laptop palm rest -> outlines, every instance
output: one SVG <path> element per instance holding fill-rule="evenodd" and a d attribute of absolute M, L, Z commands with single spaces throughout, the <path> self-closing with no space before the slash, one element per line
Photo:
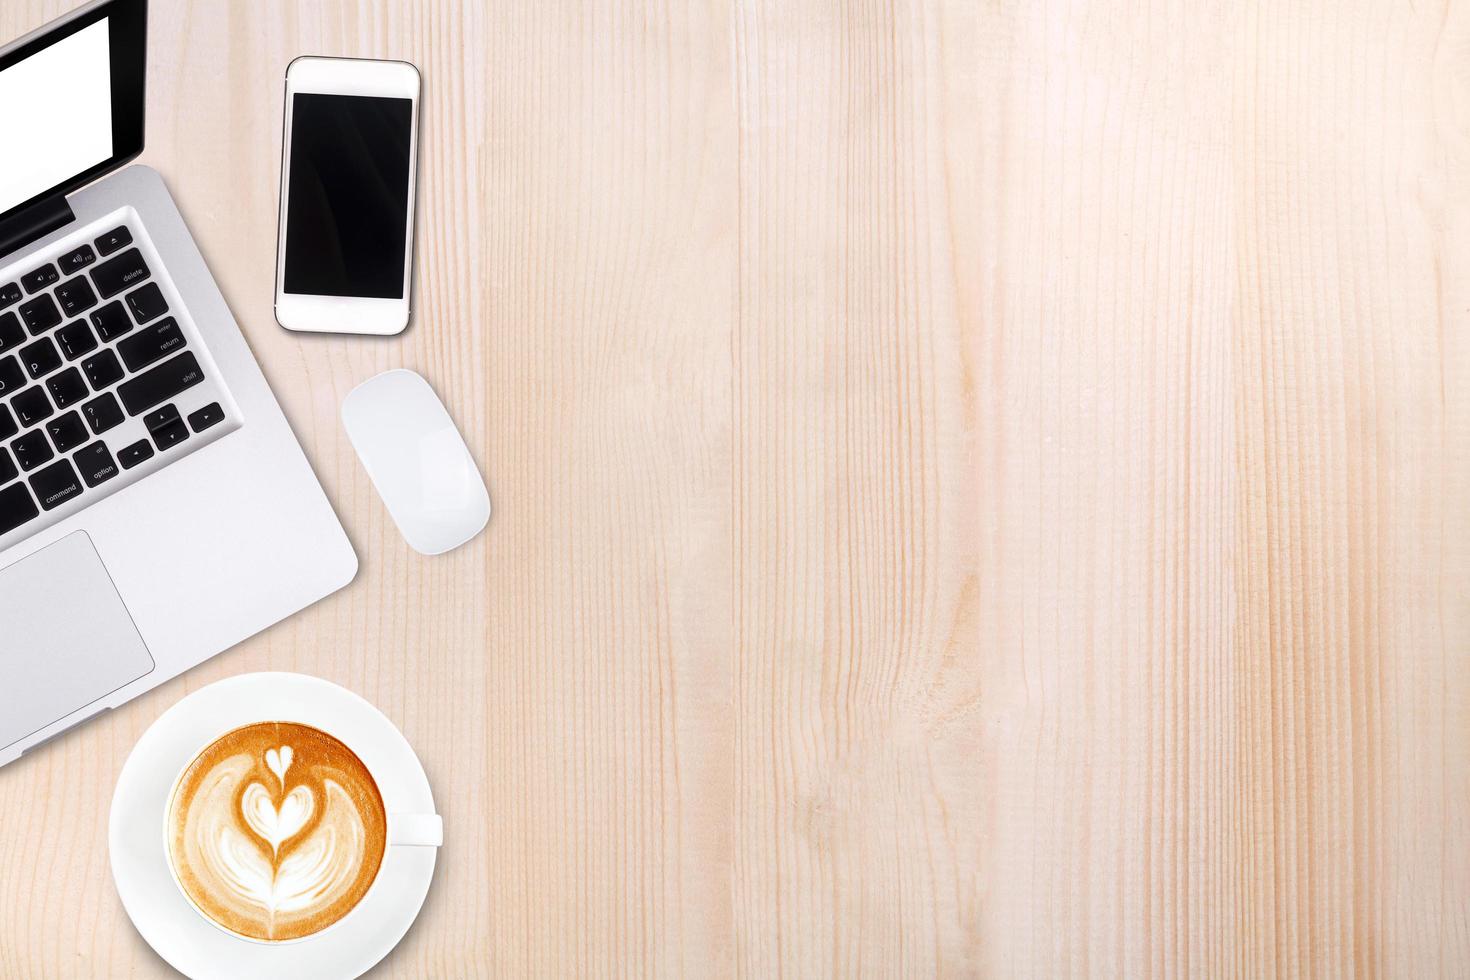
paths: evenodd
<path fill-rule="evenodd" d="M 0 570 L 0 756 L 10 746 L 149 673 L 155 665 L 89 536 L 79 530 L 18 562 Z"/>

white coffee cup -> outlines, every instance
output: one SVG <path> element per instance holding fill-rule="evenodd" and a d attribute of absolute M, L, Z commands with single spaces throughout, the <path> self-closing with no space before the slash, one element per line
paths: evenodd
<path fill-rule="evenodd" d="M 236 932 L 217 920 L 197 904 L 184 886 L 173 860 L 169 859 L 169 868 L 175 885 L 192 910 L 213 927 L 238 940 L 271 946 L 312 941 L 338 928 L 370 899 L 382 876 L 381 872 L 388 859 L 387 849 L 397 847 L 440 847 L 443 842 L 443 820 L 437 813 L 406 813 L 389 810 L 386 797 L 383 802 L 386 825 L 385 853 L 371 884 L 360 900 L 340 918 L 307 935 L 288 939 L 261 939 Z M 263 718 L 222 729 L 201 744 L 177 772 L 169 790 L 162 828 L 166 855 L 173 827 L 172 802 L 198 754 L 232 731 L 260 723 L 285 722 L 304 724 L 323 732 L 345 745 L 361 762 L 382 792 L 379 776 L 348 740 L 317 719 L 306 721 L 296 718 L 272 718 Z"/>
<path fill-rule="evenodd" d="M 321 679 L 289 673 L 258 673 L 229 678 L 196 691 L 165 712 L 140 738 L 119 776 L 109 821 L 109 847 L 114 878 L 123 905 L 144 939 L 177 970 L 191 977 L 233 980 L 270 975 L 275 980 L 358 976 L 380 961 L 406 934 L 427 897 L 444 831 L 424 769 L 405 738 L 387 717 L 358 695 Z M 261 941 L 238 936 L 196 908 L 177 882 L 165 840 L 159 835 L 178 777 L 203 748 L 231 730 L 262 721 L 292 722 L 317 728 L 342 742 L 356 754 L 378 785 L 387 817 L 386 844 L 378 871 L 364 897 L 336 922 L 310 935 L 287 941 Z"/>

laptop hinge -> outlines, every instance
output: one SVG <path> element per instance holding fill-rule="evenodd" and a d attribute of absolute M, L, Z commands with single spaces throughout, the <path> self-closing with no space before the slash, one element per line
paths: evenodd
<path fill-rule="evenodd" d="M 33 243 L 74 220 L 75 216 L 64 195 L 57 195 L 41 201 L 12 218 L 0 223 L 0 258 Z"/>

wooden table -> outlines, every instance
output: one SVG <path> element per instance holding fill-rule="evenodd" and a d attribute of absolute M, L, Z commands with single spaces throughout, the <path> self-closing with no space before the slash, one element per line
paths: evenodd
<path fill-rule="evenodd" d="M 340 594 L 0 773 L 0 977 L 149 977 L 169 972 L 129 926 L 108 875 L 104 822 L 116 772 L 146 725 L 187 692 L 239 672 L 278 668 L 321 675 L 367 696 L 402 727 L 425 761 L 449 830 L 424 914 L 379 975 L 413 977 L 630 975 L 865 976 L 1464 975 L 1470 964 L 1470 183 L 1470 7 L 1464 3 L 936 2 L 373 2 L 153 0 L 148 162 L 163 171 L 363 560 L 358 580 Z M 271 317 L 282 75 L 299 52 L 411 59 L 426 77 L 416 323 L 399 339 L 314 338 L 283 333 Z M 346 443 L 336 410 L 352 384 L 397 364 L 425 373 L 457 416 L 487 476 L 497 512 L 484 536 L 448 557 L 422 559 L 401 541 Z M 0 37 L 61 13 L 67 0 L 5 0 Z"/>

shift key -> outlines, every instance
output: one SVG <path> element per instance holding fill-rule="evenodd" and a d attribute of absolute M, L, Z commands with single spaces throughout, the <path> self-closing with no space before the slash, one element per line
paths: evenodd
<path fill-rule="evenodd" d="M 186 351 L 125 382 L 118 388 L 118 393 L 129 415 L 136 415 L 172 398 L 181 392 L 203 381 L 204 375 L 192 352 Z"/>
<path fill-rule="evenodd" d="M 121 341 L 117 347 L 123 361 L 129 370 L 135 372 L 185 345 L 185 339 L 179 326 L 172 317 L 168 317 Z"/>

